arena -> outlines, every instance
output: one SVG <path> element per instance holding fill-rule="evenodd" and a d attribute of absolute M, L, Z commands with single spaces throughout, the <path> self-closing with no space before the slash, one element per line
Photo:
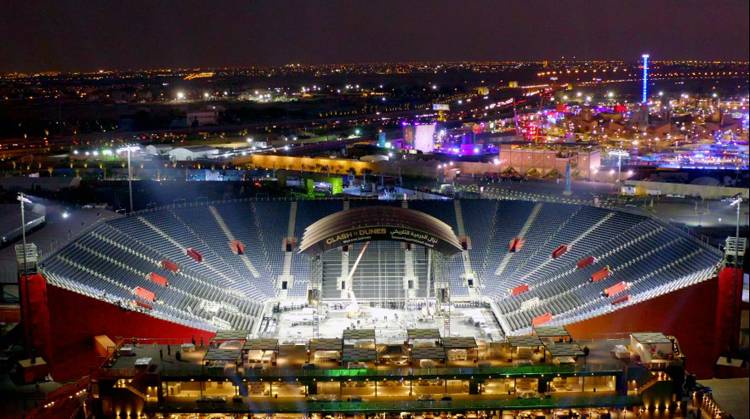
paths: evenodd
<path fill-rule="evenodd" d="M 566 415 L 574 408 L 586 415 L 638 415 L 644 408 L 682 415 L 681 409 L 707 407 L 712 398 L 687 400 L 682 392 L 659 387 L 660 380 L 680 387 L 690 378 L 716 376 L 715 360 L 732 337 L 737 281 L 723 252 L 658 219 L 625 210 L 562 202 L 495 199 L 408 199 L 398 200 L 358 199 L 196 201 L 141 211 L 124 216 L 103 217 L 32 265 L 21 287 L 25 341 L 45 363 L 31 361 L 19 368 L 24 377 L 39 378 L 41 373 L 68 382 L 34 413 L 43 416 L 67 407 L 58 401 L 91 397 L 95 416 L 233 416 L 359 414 L 361 408 L 373 413 L 427 417 L 434 412 L 507 417 Z M 390 404 L 396 399 L 409 405 L 404 410 Z"/>
<path fill-rule="evenodd" d="M 615 311 L 716 277 L 722 253 L 655 219 L 619 211 L 579 205 L 493 200 L 417 200 L 411 201 L 321 200 L 317 201 L 260 201 L 203 203 L 150 210 L 100 224 L 43 261 L 41 271 L 51 285 L 200 330 L 246 330 L 250 335 L 303 341 L 312 337 L 338 336 L 345 328 L 368 325 L 386 334 L 422 325 L 441 328 L 445 335 L 474 336 L 492 340 L 530 332 L 532 325 L 565 325 Z"/>

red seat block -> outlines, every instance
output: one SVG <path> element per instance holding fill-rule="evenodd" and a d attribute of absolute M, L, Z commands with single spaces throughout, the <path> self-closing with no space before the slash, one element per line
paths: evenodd
<path fill-rule="evenodd" d="M 199 263 L 203 261 L 203 258 L 201 254 L 196 250 L 192 248 L 187 248 L 186 251 L 186 255 L 190 257 Z"/>
<path fill-rule="evenodd" d="M 515 287 L 511 290 L 511 294 L 512 296 L 516 296 L 524 293 L 528 291 L 529 290 L 529 286 L 527 284 L 523 284 L 516 287 Z"/>
<path fill-rule="evenodd" d="M 547 312 L 543 314 L 532 319 L 532 326 L 538 326 L 547 323 L 552 320 L 553 315 L 549 312 Z"/>
<path fill-rule="evenodd" d="M 151 302 L 155 301 L 156 297 L 155 293 L 149 290 L 139 286 L 134 289 L 134 292 L 138 297 Z"/>
<path fill-rule="evenodd" d="M 243 243 L 238 240 L 233 240 L 228 243 L 232 252 L 238 255 L 241 255 L 245 253 L 245 247 Z"/>
<path fill-rule="evenodd" d="M 629 301 L 631 297 L 629 294 L 626 294 L 612 301 L 612 303 L 610 304 L 614 305 L 612 306 L 622 304 Z"/>
<path fill-rule="evenodd" d="M 603 280 L 611 275 L 611 271 L 610 271 L 608 266 L 605 267 L 593 273 L 590 278 L 592 283 L 593 282 L 598 282 Z"/>
<path fill-rule="evenodd" d="M 552 253 L 552 258 L 555 259 L 560 257 L 565 254 L 568 250 L 568 246 L 563 244 L 563 245 L 558 246 Z"/>
<path fill-rule="evenodd" d="M 629 288 L 629 284 L 624 281 L 622 281 L 612 286 L 605 289 L 603 293 L 605 297 L 611 297 L 621 293 L 625 291 Z"/>
<path fill-rule="evenodd" d="M 179 271 L 179 268 L 177 264 L 169 260 L 165 259 L 161 261 L 161 265 L 164 269 L 175 273 Z"/>
<path fill-rule="evenodd" d="M 521 250 L 525 242 L 524 238 L 517 237 L 513 239 L 512 239 L 509 244 L 509 251 L 512 252 L 517 252 Z"/>
<path fill-rule="evenodd" d="M 168 286 L 168 280 L 164 277 L 154 272 L 151 272 L 147 277 L 149 280 L 159 285 L 164 286 Z"/>
<path fill-rule="evenodd" d="M 583 269 L 595 263 L 595 257 L 591 256 L 589 256 L 579 260 L 577 263 L 577 268 L 579 269 Z"/>

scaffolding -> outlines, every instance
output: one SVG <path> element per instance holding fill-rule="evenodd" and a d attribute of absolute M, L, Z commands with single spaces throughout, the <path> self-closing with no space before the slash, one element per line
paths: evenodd
<path fill-rule="evenodd" d="M 320 311 L 322 307 L 321 303 L 322 295 L 322 272 L 323 268 L 321 256 L 319 255 L 314 255 L 310 260 L 311 268 L 307 296 L 308 304 L 313 311 L 313 317 L 312 321 L 313 331 L 313 337 L 316 339 L 320 337 Z"/>
<path fill-rule="evenodd" d="M 443 318 L 443 336 L 451 336 L 451 322 L 450 318 L 452 305 L 451 303 L 450 282 L 446 273 L 445 264 L 448 258 L 440 252 L 436 252 L 428 249 L 429 271 L 431 274 L 430 280 L 434 287 L 436 315 Z"/>

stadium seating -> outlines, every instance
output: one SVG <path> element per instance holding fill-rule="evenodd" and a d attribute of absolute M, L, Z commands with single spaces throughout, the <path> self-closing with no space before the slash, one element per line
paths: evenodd
<path fill-rule="evenodd" d="M 551 324 L 563 324 L 595 316 L 706 280 L 714 275 L 722 254 L 673 227 L 643 215 L 581 205 L 515 200 L 463 200 L 457 204 L 448 200 L 415 200 L 407 202 L 408 207 L 434 216 L 469 238 L 468 261 L 458 255 L 443 259 L 442 271 L 450 284 L 452 298 L 460 302 L 478 298 L 485 304 L 492 302 L 506 334 L 528 333 L 534 319 Z M 280 296 L 278 282 L 285 272 L 295 279 L 285 298 L 304 303 L 310 272 L 310 259 L 292 248 L 290 253 L 283 245 L 292 224 L 292 238 L 300 239 L 306 227 L 319 219 L 345 208 L 342 200 L 298 201 L 265 201 L 259 200 L 193 204 L 150 210 L 100 224 L 45 259 L 41 266 L 50 283 L 85 295 L 182 324 L 205 329 L 240 329 L 252 331 L 260 327 L 266 304 Z M 378 242 L 370 244 L 353 279 L 356 298 L 371 302 L 398 301 L 406 297 L 403 284 L 407 264 L 413 263 L 420 298 L 431 296 L 427 251 L 417 246 L 407 258 L 401 243 Z M 342 251 L 333 249 L 322 256 L 323 298 L 341 299 Z M 351 200 L 348 206 L 403 205 L 400 201 Z M 628 289 L 610 297 L 603 296 L 604 289 L 625 282 Z M 470 292 L 463 277 L 469 272 L 479 281 L 475 294 Z M 363 247 L 361 243 L 349 247 L 349 269 Z M 509 242 L 516 237 L 523 239 L 524 245 L 511 253 Z M 609 266 L 609 274 L 591 282 L 591 275 Z M 554 259 L 551 252 L 563 244 L 568 250 Z M 236 240 L 245 246 L 240 254 L 229 245 Z M 164 268 L 163 260 L 174 262 L 179 270 Z M 194 249 L 201 258 L 189 257 L 188 249 Z M 155 294 L 154 302 L 136 296 L 148 296 Z"/>

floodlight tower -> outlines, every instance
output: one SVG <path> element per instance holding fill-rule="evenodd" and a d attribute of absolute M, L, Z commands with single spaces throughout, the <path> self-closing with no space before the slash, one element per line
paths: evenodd
<path fill-rule="evenodd" d="M 133 204 L 132 181 L 131 154 L 131 152 L 140 150 L 140 147 L 136 145 L 128 145 L 118 149 L 117 153 L 127 152 L 128 181 L 129 201 L 129 213 L 133 213 Z"/>
<path fill-rule="evenodd" d="M 649 54 L 642 54 L 642 69 L 643 67 L 642 74 L 642 99 L 641 103 L 646 103 L 648 96 L 648 66 Z"/>
<path fill-rule="evenodd" d="M 26 232 L 25 209 L 25 204 L 32 204 L 32 201 L 22 192 L 17 194 L 17 199 L 20 203 L 21 225 L 22 238 L 23 252 L 23 266 L 22 273 L 24 277 L 27 275 L 27 251 Z"/>
<path fill-rule="evenodd" d="M 736 223 L 735 246 L 735 255 L 734 264 L 736 269 L 740 269 L 739 260 L 739 237 L 740 223 L 741 209 L 743 198 L 740 192 L 732 197 L 732 202 L 731 200 L 730 206 L 736 206 L 737 212 Z"/>

